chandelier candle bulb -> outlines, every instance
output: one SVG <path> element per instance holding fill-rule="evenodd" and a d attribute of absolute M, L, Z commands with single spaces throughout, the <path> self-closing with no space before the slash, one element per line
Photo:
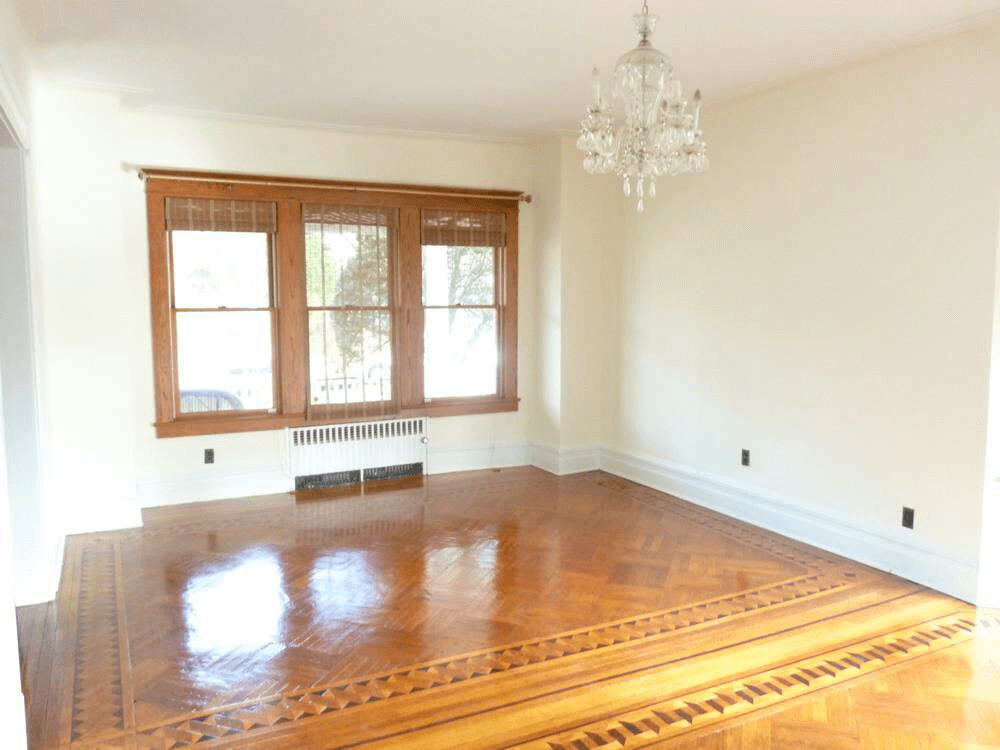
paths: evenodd
<path fill-rule="evenodd" d="M 615 173 L 622 178 L 624 194 L 630 196 L 634 182 L 638 211 L 643 212 L 645 196 L 655 196 L 655 178 L 664 175 L 672 176 L 703 171 L 708 167 L 705 144 L 700 127 L 701 93 L 696 90 L 693 100 L 693 112 L 683 97 L 680 81 L 673 77 L 672 65 L 668 56 L 652 47 L 650 42 L 658 17 L 650 13 L 645 2 L 641 13 L 633 16 L 640 39 L 638 46 L 621 56 L 615 66 L 613 100 L 621 99 L 624 107 L 624 123 L 617 125 L 611 106 L 601 98 L 599 69 L 594 68 L 592 75 L 594 101 L 582 122 L 577 147 L 584 152 L 583 166 L 588 173 L 597 174 Z"/>

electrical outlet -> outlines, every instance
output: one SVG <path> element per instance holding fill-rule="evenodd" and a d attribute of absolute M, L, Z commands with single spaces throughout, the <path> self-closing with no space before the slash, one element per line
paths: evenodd
<path fill-rule="evenodd" d="M 750 465 L 750 453 L 749 449 L 742 449 L 741 458 L 741 462 L 742 466 L 749 467 Z"/>
<path fill-rule="evenodd" d="M 204 449 L 204 464 L 214 464 L 214 449 L 210 448 Z"/>
<path fill-rule="evenodd" d="M 909 529 L 914 529 L 914 509 L 903 506 L 902 515 L 902 526 Z"/>

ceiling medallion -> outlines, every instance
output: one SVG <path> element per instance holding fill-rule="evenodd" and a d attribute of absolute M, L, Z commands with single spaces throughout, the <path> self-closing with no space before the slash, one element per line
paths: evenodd
<path fill-rule="evenodd" d="M 613 104 L 602 99 L 600 75 L 596 67 L 593 71 L 593 101 L 582 121 L 577 147 L 586 153 L 583 164 L 587 172 L 594 174 L 615 173 L 622 177 L 625 195 L 636 194 L 638 212 L 644 211 L 644 198 L 655 196 L 656 177 L 701 172 L 708 167 L 705 142 L 700 127 L 701 93 L 696 90 L 690 104 L 684 99 L 680 83 L 672 74 L 672 66 L 669 57 L 651 46 L 649 39 L 659 17 L 650 13 L 645 1 L 642 12 L 633 16 L 640 38 L 638 46 L 620 57 L 615 68 L 613 99 L 622 99 L 625 112 L 624 124 L 617 125 L 612 110 Z"/>

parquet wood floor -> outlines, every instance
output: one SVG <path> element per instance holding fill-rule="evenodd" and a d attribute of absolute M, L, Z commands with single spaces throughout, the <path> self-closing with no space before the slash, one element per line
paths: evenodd
<path fill-rule="evenodd" d="M 279 496 L 147 510 L 143 529 L 71 537 L 57 602 L 18 610 L 31 750 L 118 748 L 505 748 L 565 749 L 663 747 L 1000 747 L 997 716 L 1000 674 L 986 634 L 1000 632 L 1000 617 L 917 586 L 600 472 L 561 477 L 526 468 L 430 477 L 332 497 Z"/>

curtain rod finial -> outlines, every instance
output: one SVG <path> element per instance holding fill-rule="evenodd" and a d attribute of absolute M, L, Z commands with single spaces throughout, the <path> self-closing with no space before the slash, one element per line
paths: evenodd
<path fill-rule="evenodd" d="M 140 166 L 126 161 L 122 161 L 121 166 L 124 172 L 135 172 L 140 181 L 145 181 L 146 175 L 145 170 Z"/>

